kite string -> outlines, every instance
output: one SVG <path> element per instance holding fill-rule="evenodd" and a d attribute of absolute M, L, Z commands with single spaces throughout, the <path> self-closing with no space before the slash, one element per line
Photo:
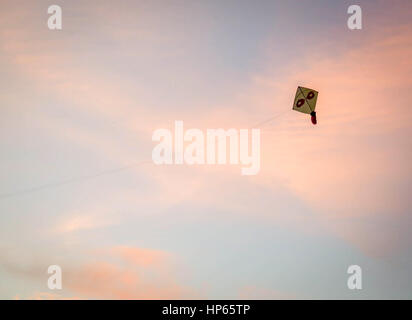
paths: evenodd
<path fill-rule="evenodd" d="M 134 163 L 124 166 L 95 173 L 95 174 L 80 176 L 59 181 L 36 186 L 34 187 L 23 189 L 8 193 L 4 193 L 0 194 L 0 199 L 8 198 L 26 194 L 39 191 L 46 189 L 57 187 L 73 183 L 91 179 L 99 177 L 105 175 L 113 174 L 130 169 L 131 168 L 142 165 L 148 163 L 153 163 L 150 161 L 143 161 Z"/>
<path fill-rule="evenodd" d="M 102 171 L 93 174 L 75 177 L 59 181 L 36 186 L 15 191 L 7 193 L 0 193 L 0 200 L 3 199 L 22 195 L 60 186 L 92 179 L 102 176 L 106 175 L 113 174 L 133 168 L 145 164 L 153 162 L 147 160 L 142 162 L 133 163 L 120 167 Z M 265 125 L 278 118 L 279 118 L 288 112 L 288 110 L 280 113 L 263 121 L 257 123 L 249 128 L 261 128 Z"/>
<path fill-rule="evenodd" d="M 251 128 L 261 128 L 265 126 L 267 124 L 271 122 L 276 119 L 280 118 L 281 117 L 290 111 L 288 110 L 286 110 L 282 112 L 277 114 L 274 116 L 267 119 L 263 121 L 261 121 L 257 123 L 250 127 Z"/>

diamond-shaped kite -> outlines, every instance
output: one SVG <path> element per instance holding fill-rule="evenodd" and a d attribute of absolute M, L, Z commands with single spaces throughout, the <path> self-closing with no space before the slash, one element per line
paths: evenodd
<path fill-rule="evenodd" d="M 293 110 L 312 115 L 311 116 L 311 120 L 314 125 L 317 124 L 316 114 L 315 109 L 318 96 L 318 92 L 312 89 L 307 88 L 298 86 L 296 94 L 294 101 Z"/>

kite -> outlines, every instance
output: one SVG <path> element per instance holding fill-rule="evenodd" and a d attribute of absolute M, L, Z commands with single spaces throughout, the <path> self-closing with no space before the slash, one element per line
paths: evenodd
<path fill-rule="evenodd" d="M 293 110 L 295 110 L 306 114 L 310 114 L 312 123 L 315 125 L 317 124 L 316 111 L 315 113 L 316 104 L 318 96 L 318 92 L 314 90 L 307 88 L 298 86 L 296 94 L 294 101 Z"/>

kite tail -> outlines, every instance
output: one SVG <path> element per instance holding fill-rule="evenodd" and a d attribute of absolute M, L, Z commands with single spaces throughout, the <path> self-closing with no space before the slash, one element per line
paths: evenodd
<path fill-rule="evenodd" d="M 311 120 L 313 125 L 316 125 L 317 123 L 316 112 L 314 111 L 310 113 L 311 117 Z"/>

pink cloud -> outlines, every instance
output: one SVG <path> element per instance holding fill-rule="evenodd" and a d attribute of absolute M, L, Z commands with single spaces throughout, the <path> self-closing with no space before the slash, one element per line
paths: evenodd
<path fill-rule="evenodd" d="M 145 267 L 151 266 L 162 265 L 166 263 L 170 259 L 170 255 L 164 251 L 149 249 L 129 247 L 121 246 L 111 248 L 112 254 L 121 258 L 134 265 L 141 266 L 147 266 Z"/>
<path fill-rule="evenodd" d="M 149 281 L 144 275 L 132 269 L 121 267 L 117 265 L 104 262 L 98 263 L 88 264 L 68 276 L 67 283 L 70 290 L 83 297 L 97 299 L 180 299 L 190 296 L 190 290 L 176 283 L 174 279 L 167 276 L 156 274 L 156 280 Z"/>
<path fill-rule="evenodd" d="M 320 93 L 318 104 L 319 126 L 311 126 L 308 118 L 299 114 L 291 115 L 264 131 L 263 162 L 260 180 L 269 185 L 276 179 L 282 181 L 286 187 L 313 208 L 326 231 L 342 237 L 370 254 L 379 255 L 404 246 L 405 237 L 396 237 L 400 227 L 383 222 L 395 219 L 400 225 L 405 221 L 410 203 L 404 190 L 411 178 L 410 161 L 412 157 L 411 146 L 406 137 L 411 135 L 412 110 L 409 106 L 409 91 L 412 86 L 412 66 L 408 62 L 412 52 L 412 26 L 403 26 L 380 34 L 357 47 L 351 48 L 336 56 L 326 52 L 322 55 L 314 54 L 309 50 L 303 68 L 292 68 L 287 79 L 281 82 L 273 81 L 269 77 L 258 78 L 259 84 L 263 87 L 256 97 L 264 105 L 289 105 L 290 100 L 286 92 L 300 84 L 318 89 Z M 277 94 L 271 94 L 270 88 Z"/>
<path fill-rule="evenodd" d="M 175 260 L 172 255 L 164 251 L 123 246 L 95 250 L 91 252 L 85 252 L 84 260 L 75 266 L 73 262 L 61 263 L 63 291 L 53 292 L 36 291 L 27 298 L 17 293 L 15 298 L 22 299 L 183 299 L 196 298 L 200 296 L 195 290 L 178 282 L 173 266 Z M 35 259 L 36 263 L 25 261 L 23 268 L 13 262 L 18 262 L 8 257 L 2 257 L 1 265 L 5 266 L 8 272 L 43 282 L 47 279 L 47 274 L 42 266 L 39 258 Z M 45 261 L 45 256 L 40 260 Z"/>

